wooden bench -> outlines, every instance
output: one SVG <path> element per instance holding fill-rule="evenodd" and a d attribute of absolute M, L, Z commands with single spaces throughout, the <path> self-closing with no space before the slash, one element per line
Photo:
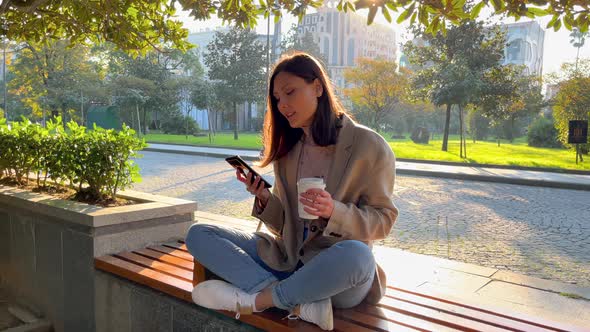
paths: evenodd
<path fill-rule="evenodd" d="M 530 317 L 493 310 L 445 296 L 443 297 L 410 289 L 388 286 L 386 295 L 377 306 L 362 304 L 352 309 L 334 311 L 334 331 L 525 331 L 583 331 L 576 328 L 549 322 L 537 317 Z M 183 242 L 179 241 L 101 257 L 95 259 L 95 268 L 108 272 L 183 300 L 192 303 L 191 293 L 194 285 L 206 279 L 208 273 L 199 263 L 194 261 Z M 285 319 L 286 312 L 276 309 L 250 315 L 241 315 L 240 320 L 246 323 L 267 331 L 321 331 L 310 323 Z M 244 225 L 235 224 L 228 220 L 220 220 L 207 214 L 201 214 L 200 222 L 219 224 L 243 229 Z M 227 316 L 234 317 L 235 313 L 219 311 Z"/>

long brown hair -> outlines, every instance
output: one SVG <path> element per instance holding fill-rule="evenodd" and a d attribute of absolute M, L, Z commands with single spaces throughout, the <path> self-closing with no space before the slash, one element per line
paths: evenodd
<path fill-rule="evenodd" d="M 318 106 L 311 125 L 311 133 L 316 144 L 323 146 L 335 144 L 337 137 L 337 128 L 342 114 L 346 113 L 335 95 L 327 74 L 318 60 L 307 53 L 298 52 L 282 57 L 275 65 L 270 78 L 267 100 L 267 110 L 264 121 L 263 138 L 264 155 L 258 164 L 263 168 L 275 160 L 279 159 L 288 153 L 302 136 L 304 131 L 300 128 L 292 128 L 287 119 L 279 112 L 277 100 L 273 95 L 275 78 L 281 72 L 286 72 L 303 78 L 307 83 L 311 83 L 318 78 L 323 88 L 323 93 L 318 99 Z"/>

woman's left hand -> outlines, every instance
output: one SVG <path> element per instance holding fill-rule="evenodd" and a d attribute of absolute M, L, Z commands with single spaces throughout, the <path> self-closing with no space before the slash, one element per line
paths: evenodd
<path fill-rule="evenodd" d="M 305 205 L 304 209 L 307 213 L 327 219 L 330 219 L 334 209 L 334 202 L 331 196 L 327 191 L 319 189 L 310 189 L 301 194 L 299 200 L 301 203 Z"/>

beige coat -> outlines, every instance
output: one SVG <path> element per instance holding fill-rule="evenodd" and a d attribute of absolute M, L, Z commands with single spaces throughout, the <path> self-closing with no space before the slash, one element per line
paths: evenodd
<path fill-rule="evenodd" d="M 275 182 L 270 199 L 262 213 L 258 214 L 255 201 L 253 215 L 263 221 L 274 236 L 263 233 L 256 233 L 264 238 L 257 243 L 258 254 L 269 267 L 282 271 L 292 271 L 300 260 L 305 264 L 321 251 L 342 240 L 359 240 L 371 246 L 373 241 L 387 238 L 399 212 L 392 201 L 392 197 L 395 177 L 395 157 L 389 145 L 380 135 L 344 116 L 335 150 L 333 163 L 326 180 L 326 189 L 334 200 L 334 212 L 329 220 L 321 218 L 310 222 L 308 237 L 303 241 L 303 224 L 297 217 L 298 196 L 296 182 L 298 160 L 302 146 L 301 142 L 297 143 L 288 154 L 273 163 L 275 178 Z M 372 287 L 366 299 L 370 303 L 377 303 L 385 293 L 386 281 L 382 268 L 378 267 Z"/>

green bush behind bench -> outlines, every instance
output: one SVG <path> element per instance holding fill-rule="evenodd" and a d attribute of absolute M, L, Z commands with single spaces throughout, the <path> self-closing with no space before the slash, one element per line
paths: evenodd
<path fill-rule="evenodd" d="M 21 121 L 7 124 L 5 119 L 0 119 L 0 179 L 8 177 L 15 180 L 17 184 L 26 184 L 30 173 L 37 174 L 37 187 L 46 187 L 48 179 L 62 186 L 66 183 L 76 191 L 76 198 L 91 201 L 113 200 L 118 190 L 124 189 L 141 180 L 138 167 L 132 159 L 138 157 L 137 152 L 146 146 L 145 141 L 136 137 L 135 131 L 124 125 L 121 131 L 108 130 L 94 126 L 93 131 L 72 121 L 68 122 L 64 128 L 61 118 L 49 121 L 45 128 L 25 118 Z"/>

